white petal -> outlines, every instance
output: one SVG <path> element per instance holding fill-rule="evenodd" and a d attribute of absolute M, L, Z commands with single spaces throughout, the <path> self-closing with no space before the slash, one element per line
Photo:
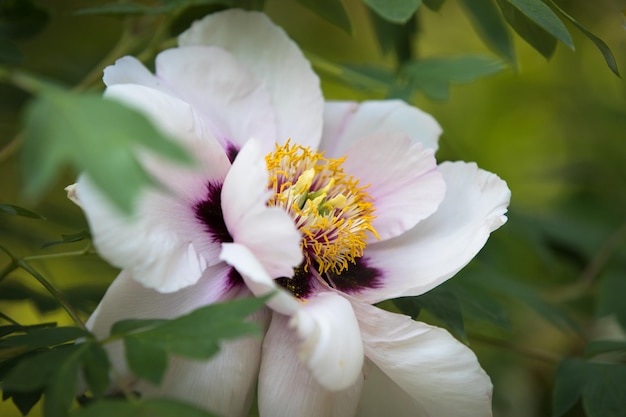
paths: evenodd
<path fill-rule="evenodd" d="M 174 398 L 191 403 L 224 417 L 244 417 L 248 416 L 256 387 L 261 359 L 261 351 L 262 339 L 258 337 L 246 337 L 223 343 L 218 354 L 209 360 L 192 360 L 181 358 L 170 358 L 167 371 L 162 382 L 159 386 L 154 386 L 142 380 L 135 388 L 145 397 L 161 397 Z M 268 312 L 265 310 L 252 316 L 251 320 L 259 323 L 262 328 L 267 328 Z"/>
<path fill-rule="evenodd" d="M 259 380 L 258 400 L 260 417 L 347 417 L 354 416 L 363 380 L 362 375 L 358 376 L 354 384 L 344 390 L 336 391 L 330 391 L 320 385 L 307 369 L 299 361 L 296 354 L 297 340 L 294 332 L 288 328 L 286 317 L 275 313 L 263 344 L 263 355 Z"/>
<path fill-rule="evenodd" d="M 376 307 L 360 303 L 353 303 L 362 331 L 366 356 L 400 388 L 416 401 L 420 409 L 415 411 L 415 415 L 432 416 L 481 417 L 491 416 L 491 407 L 492 385 L 489 378 L 480 366 L 474 353 L 444 330 L 414 321 L 409 317 L 384 311 Z"/>
<path fill-rule="evenodd" d="M 437 170 L 433 149 L 423 149 L 421 144 L 412 142 L 408 135 L 397 134 L 376 134 L 357 141 L 347 151 L 347 158 L 344 164 L 345 171 L 359 180 L 359 186 L 369 185 L 366 191 L 373 198 L 376 217 L 372 224 L 382 241 L 399 235 L 416 225 L 419 221 L 431 215 L 437 208 L 445 195 L 445 184 L 441 175 Z"/>
<path fill-rule="evenodd" d="M 361 374 L 363 365 L 363 348 L 358 324 L 349 301 L 336 293 L 324 292 L 308 298 L 291 320 L 290 325 L 295 328 L 301 341 L 298 351 L 299 357 L 320 384 L 330 390 L 343 390 L 354 384 Z"/>
<path fill-rule="evenodd" d="M 173 318 L 184 314 L 199 307 L 217 302 L 230 297 L 229 293 L 238 288 L 229 281 L 230 266 L 222 263 L 206 270 L 202 278 L 194 285 L 173 293 L 164 294 L 143 286 L 136 281 L 127 270 L 123 270 L 107 290 L 97 309 L 88 320 L 88 327 L 100 338 L 108 337 L 110 328 L 116 321 L 129 318 Z"/>
<path fill-rule="evenodd" d="M 367 359 L 366 368 L 365 379 L 357 414 L 358 417 L 378 417 L 382 415 L 394 417 L 429 417 L 417 401 L 401 388 L 390 378 L 376 366 Z"/>
<path fill-rule="evenodd" d="M 292 295 L 275 284 L 274 280 L 265 271 L 261 264 L 245 246 L 235 243 L 223 243 L 220 258 L 231 265 L 235 267 L 242 277 L 247 287 L 255 296 L 259 297 L 267 295 L 271 293 L 276 293 L 267 303 L 270 308 L 282 314 L 290 315 L 296 312 L 299 307 L 299 303 Z"/>
<path fill-rule="evenodd" d="M 160 84 L 158 79 L 137 59 L 131 56 L 126 56 L 116 60 L 115 65 L 107 66 L 104 70 L 103 81 L 108 87 L 119 84 L 135 84 L 158 88 Z"/>
<path fill-rule="evenodd" d="M 374 303 L 385 299 L 422 294 L 440 284 L 454 275 L 470 261 L 486 243 L 490 233 L 506 222 L 506 213 L 510 198 L 510 192 L 505 182 L 494 174 L 478 169 L 474 163 L 443 163 L 439 168 L 446 183 L 446 196 L 436 212 L 400 236 L 383 242 L 369 244 L 363 258 L 368 267 L 375 269 L 379 277 L 377 288 L 365 289 L 354 295 L 365 302 Z"/>
<path fill-rule="evenodd" d="M 290 40 L 284 31 L 273 23 L 262 13 L 231 9 L 227 11 L 212 14 L 195 23 L 178 38 L 181 46 L 199 45 L 223 47 L 250 69 L 254 76 L 265 84 L 271 95 L 274 108 L 276 112 L 278 129 L 276 141 L 283 144 L 289 137 L 295 142 L 315 149 L 319 143 L 322 125 L 323 101 L 318 78 L 296 44 Z"/>
<path fill-rule="evenodd" d="M 94 244 L 101 256 L 116 267 L 128 269 L 135 279 L 144 285 L 162 292 L 171 292 L 196 283 L 209 263 L 204 253 L 200 253 L 190 236 L 197 227 L 193 222 L 193 214 L 174 197 L 162 191 L 146 190 L 138 197 L 138 203 L 134 214 L 130 216 L 120 213 L 86 176 L 81 176 L 77 184 L 77 196 L 86 215 L 93 237 Z"/>
<path fill-rule="evenodd" d="M 133 384 L 132 389 L 138 390 L 144 396 L 167 396 L 189 401 L 226 416 L 246 416 L 258 373 L 261 341 L 257 338 L 247 338 L 225 343 L 219 355 L 208 361 L 189 361 L 177 358 L 171 359 L 163 383 L 159 389 L 144 382 L 135 385 L 135 379 L 129 371 L 121 342 L 109 343 L 106 347 L 115 370 L 125 381 Z M 122 271 L 107 291 L 100 304 L 87 322 L 87 327 L 100 339 L 107 337 L 113 324 L 123 319 L 174 318 L 206 305 L 230 299 L 242 294 L 243 289 L 228 281 L 231 267 L 222 263 L 206 271 L 202 279 L 195 285 L 171 294 L 165 294 L 143 287 L 133 279 L 127 271 Z M 267 321 L 267 314 L 261 312 L 254 317 L 263 327 Z"/>
<path fill-rule="evenodd" d="M 422 144 L 423 148 L 438 149 L 438 139 L 442 131 L 438 123 L 428 114 L 400 100 L 385 100 L 383 101 L 366 101 L 361 103 L 340 101 L 330 101 L 326 103 L 324 114 L 324 127 L 320 149 L 325 150 L 328 157 L 340 157 L 344 155 L 348 148 L 361 138 L 376 134 L 404 133 L 410 137 L 414 142 Z"/>
<path fill-rule="evenodd" d="M 164 294 L 143 286 L 134 279 L 127 270 L 123 270 L 110 286 L 96 309 L 87 322 L 87 326 L 100 340 L 109 336 L 111 327 L 115 322 L 126 319 L 169 318 L 177 317 L 201 306 L 206 305 L 228 298 L 231 291 L 238 290 L 228 281 L 229 265 L 221 264 L 206 270 L 202 279 L 195 285 L 173 293 Z M 107 344 L 117 351 L 117 355 L 112 358 L 116 364 L 116 368 L 123 374 L 127 372 L 120 343 Z"/>
<path fill-rule="evenodd" d="M 293 276 L 293 269 L 302 262 L 303 257 L 300 245 L 301 236 L 290 216 L 283 210 L 277 207 L 268 207 L 266 203 L 269 197 L 267 167 L 258 140 L 252 139 L 240 151 L 224 182 L 222 192 L 222 206 L 225 222 L 234 241 L 247 247 L 262 264 L 265 270 L 272 278 Z"/>
<path fill-rule="evenodd" d="M 274 113 L 270 96 L 264 85 L 229 53 L 220 48 L 197 46 L 192 46 L 166 50 L 158 55 L 156 61 L 156 74 L 162 85 L 167 91 L 186 102 L 201 116 L 205 123 L 223 145 L 234 143 L 239 150 L 247 140 L 253 136 L 263 141 L 265 153 L 273 150 L 277 135 Z"/>

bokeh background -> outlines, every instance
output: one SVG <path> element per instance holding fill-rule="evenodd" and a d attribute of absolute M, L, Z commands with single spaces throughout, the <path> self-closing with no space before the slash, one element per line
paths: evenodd
<path fill-rule="evenodd" d="M 508 224 L 494 233 L 477 260 L 450 282 L 469 282 L 463 304 L 468 341 L 494 382 L 494 416 L 499 417 L 549 416 L 554 376 L 559 357 L 578 355 L 590 339 L 624 338 L 624 330 L 619 324 L 621 299 L 626 295 L 626 84 L 608 69 L 595 45 L 569 25 L 577 51 L 560 46 L 549 62 L 515 35 L 517 66 L 467 84 L 452 86 L 447 101 L 434 101 L 417 93 L 412 103 L 434 115 L 444 129 L 438 160 L 470 160 L 506 179 L 512 192 Z M 105 56 L 120 35 L 124 23 L 121 18 L 73 15 L 75 9 L 103 3 L 90 1 L 50 0 L 36 2 L 51 15 L 42 33 L 20 42 L 24 68 L 71 86 L 79 82 Z M 42 248 L 44 244 L 87 229 L 80 210 L 65 198 L 64 188 L 77 174 L 68 170 L 39 201 L 25 201 L 20 194 L 19 152 L 0 159 L 0 203 L 20 205 L 42 214 L 46 221 L 0 214 L 0 242 L 19 256 L 40 255 L 81 250 L 89 244 L 85 241 Z M 267 0 L 265 10 L 275 22 L 283 27 L 306 52 L 340 64 L 378 65 L 394 68 L 394 54 L 383 54 L 376 40 L 366 7 L 359 0 L 344 0 L 354 30 L 351 35 L 331 25 L 293 0 Z M 418 13 L 418 31 L 413 48 L 416 57 L 456 56 L 471 53 L 493 54 L 481 41 L 458 2 L 448 0 L 437 13 L 422 6 Z M 94 255 L 33 261 L 33 265 L 64 291 L 86 317 L 117 272 Z M 616 0 L 570 0 L 557 3 L 610 46 L 622 72 L 626 72 L 625 2 Z M 69 324 L 69 320 L 28 274 L 16 272 L 0 283 L 0 310 L 26 324 L 50 321 Z M 20 131 L 20 115 L 29 95 L 0 83 L 0 149 L 4 149 Z M 327 99 L 363 99 L 383 98 L 380 93 L 358 90 L 320 72 Z M 8 402 L 0 402 L 0 417 L 19 416 L 19 412 Z M 584 416 L 580 403 L 567 416 Z M 0 252 L 0 269 L 10 260 Z M 425 314 L 422 318 L 440 324 L 436 317 Z"/>

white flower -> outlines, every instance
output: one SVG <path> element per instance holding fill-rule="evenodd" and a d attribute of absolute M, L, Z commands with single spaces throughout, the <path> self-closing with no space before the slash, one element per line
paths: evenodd
<path fill-rule="evenodd" d="M 437 166 L 434 157 L 441 128 L 430 116 L 400 101 L 323 102 L 318 79 L 295 44 L 262 14 L 231 10 L 208 16 L 180 36 L 180 46 L 158 54 L 154 75 L 135 59 L 127 56 L 105 70 L 106 95 L 138 108 L 195 155 L 200 165 L 186 169 L 142 152 L 142 163 L 167 189 L 149 189 L 141 195 L 135 217 L 123 217 L 84 175 L 71 192 L 86 213 L 100 255 L 122 270 L 87 324 L 98 336 L 106 336 L 113 322 L 127 318 L 174 317 L 213 302 L 282 289 L 255 318 L 267 330 L 263 341 L 249 338 L 226 343 L 217 357 L 205 362 L 173 358 L 161 387 L 136 380 L 134 388 L 146 396 L 167 395 L 188 400 L 226 416 L 246 416 L 256 387 L 261 417 L 352 416 L 388 416 L 478 417 L 491 415 L 491 383 L 472 352 L 445 331 L 371 305 L 390 298 L 422 294 L 450 278 L 477 254 L 490 233 L 505 222 L 510 193 L 504 181 L 470 163 L 444 163 Z M 130 377 L 119 344 L 110 349 L 119 372 Z"/>

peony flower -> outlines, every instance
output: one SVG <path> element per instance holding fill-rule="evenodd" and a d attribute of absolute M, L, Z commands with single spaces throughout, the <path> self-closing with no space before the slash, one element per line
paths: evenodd
<path fill-rule="evenodd" d="M 441 129 L 432 117 L 400 101 L 324 102 L 316 75 L 296 45 L 263 14 L 232 10 L 209 15 L 179 36 L 179 47 L 158 54 L 154 75 L 133 57 L 124 57 L 105 70 L 106 95 L 143 111 L 157 126 L 197 156 L 197 165 L 188 169 L 138 150 L 145 168 L 165 187 L 142 191 L 134 217 L 122 216 L 85 175 L 70 190 L 70 195 L 84 210 L 100 255 L 122 270 L 87 323 L 97 336 L 107 336 L 112 323 L 125 318 L 172 318 L 207 304 L 278 290 L 265 309 L 252 317 L 266 330 L 263 340 L 248 338 L 225 343 L 217 356 L 205 362 L 173 357 L 160 387 L 133 378 L 125 363 L 121 344 L 110 349 L 114 365 L 145 396 L 167 395 L 187 400 L 224 416 L 247 416 L 256 387 L 261 417 L 352 416 L 491 416 L 491 383 L 472 351 L 443 330 L 373 306 L 386 299 L 423 294 L 453 276 L 478 253 L 491 232 L 504 223 L 510 193 L 504 181 L 471 163 L 447 162 L 438 166 L 434 157 Z"/>

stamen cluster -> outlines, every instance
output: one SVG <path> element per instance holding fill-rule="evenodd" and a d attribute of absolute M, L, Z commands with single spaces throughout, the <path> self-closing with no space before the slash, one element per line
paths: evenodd
<path fill-rule="evenodd" d="M 323 154 L 298 145 L 292 145 L 289 140 L 285 145 L 276 145 L 276 150 L 265 157 L 270 176 L 269 189 L 274 193 L 267 204 L 280 207 L 288 212 L 303 235 L 301 244 L 305 260 L 304 269 L 313 267 L 320 273 L 331 272 L 339 274 L 358 258 L 362 256 L 370 235 L 378 237 L 371 223 L 374 218 L 375 208 L 369 195 L 365 190 L 367 186 L 359 187 L 358 180 L 345 174 L 341 165 L 346 158 L 336 159 L 325 158 Z"/>

